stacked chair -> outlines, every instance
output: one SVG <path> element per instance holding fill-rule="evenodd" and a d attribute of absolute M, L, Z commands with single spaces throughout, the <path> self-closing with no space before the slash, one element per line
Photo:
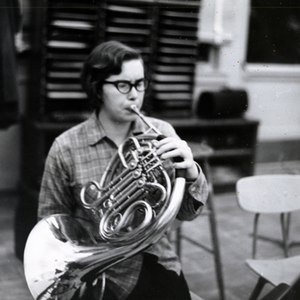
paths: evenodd
<path fill-rule="evenodd" d="M 253 246 L 252 251 L 252 259 L 247 259 L 246 264 L 259 278 L 257 283 L 249 299 L 253 300 L 258 298 L 266 283 L 269 283 L 277 288 L 273 293 L 285 297 L 295 291 L 295 286 L 299 285 L 300 266 L 300 255 L 289 257 L 289 250 L 295 243 L 289 241 L 289 233 L 292 212 L 300 211 L 300 175 L 292 175 L 285 174 L 281 175 L 271 175 L 251 176 L 240 179 L 236 185 L 236 190 L 238 203 L 241 209 L 254 214 Z M 258 225 L 259 217 L 266 214 L 278 214 L 280 217 L 280 221 L 282 233 L 282 238 L 280 239 L 258 235 Z M 284 257 L 279 259 L 255 259 L 257 240 L 262 239 L 282 245 Z M 266 300 L 271 299 L 300 299 L 298 294 L 298 297 L 290 298 L 266 298 Z"/>

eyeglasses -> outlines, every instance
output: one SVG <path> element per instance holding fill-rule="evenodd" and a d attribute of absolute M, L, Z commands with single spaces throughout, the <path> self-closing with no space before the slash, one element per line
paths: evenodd
<path fill-rule="evenodd" d="M 138 92 L 142 92 L 146 90 L 148 86 L 149 81 L 145 78 L 138 80 L 133 84 L 131 82 L 127 81 L 113 81 L 115 82 L 107 81 L 103 81 L 103 83 L 109 84 L 113 84 L 117 89 L 120 93 L 125 94 L 129 93 L 132 89 L 132 87 L 136 87 L 135 88 Z"/>

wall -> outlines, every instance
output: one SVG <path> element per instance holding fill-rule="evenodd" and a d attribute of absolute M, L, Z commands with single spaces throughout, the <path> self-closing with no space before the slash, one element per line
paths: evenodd
<path fill-rule="evenodd" d="M 245 58 L 246 54 L 248 23 L 250 11 L 250 0 L 241 1 L 237 0 L 224 1 L 220 0 L 203 0 L 199 27 L 199 40 L 213 45 L 210 54 L 209 62 L 198 62 L 196 74 L 195 107 L 201 92 L 208 90 L 217 90 L 224 86 L 231 88 L 245 89 L 248 93 L 249 107 L 244 117 L 260 120 L 260 124 L 258 134 L 257 161 L 292 160 L 300 159 L 300 152 L 298 151 L 300 144 L 300 106 L 299 102 L 300 88 L 299 82 L 300 72 L 300 65 L 247 64 Z"/>
<path fill-rule="evenodd" d="M 19 122 L 5 129 L 0 129 L 0 191 L 7 190 L 14 190 L 18 188 L 19 184 L 21 164 L 20 158 L 21 156 L 21 128 Z M 19 86 L 17 87 L 19 91 L 19 115 L 22 115 L 24 111 L 24 107 L 25 103 L 24 99 L 26 92 L 26 88 L 28 84 L 26 73 L 25 63 L 26 57 L 18 58 L 18 82 Z"/>
<path fill-rule="evenodd" d="M 0 190 L 12 190 L 16 188 L 18 184 L 19 180 L 20 166 L 20 130 L 19 125 L 15 125 L 5 130 L 0 130 L 0 146 L 1 144 L 0 151 Z"/>

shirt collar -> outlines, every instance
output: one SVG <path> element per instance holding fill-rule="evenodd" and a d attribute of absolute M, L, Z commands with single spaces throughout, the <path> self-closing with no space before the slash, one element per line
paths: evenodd
<path fill-rule="evenodd" d="M 97 115 L 96 111 L 94 111 L 87 121 L 86 124 L 87 133 L 88 137 L 88 141 L 89 145 L 94 145 L 100 141 L 102 139 L 107 136 L 105 131 Z"/>

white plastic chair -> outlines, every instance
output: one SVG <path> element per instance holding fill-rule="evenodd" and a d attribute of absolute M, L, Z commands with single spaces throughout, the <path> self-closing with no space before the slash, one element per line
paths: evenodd
<path fill-rule="evenodd" d="M 255 214 L 254 223 L 253 246 L 252 259 L 246 259 L 246 265 L 259 276 L 258 282 L 249 299 L 257 299 L 265 284 L 269 283 L 275 286 L 284 283 L 291 285 L 300 274 L 300 255 L 292 257 L 279 259 L 268 259 L 258 260 L 254 259 L 256 252 L 256 245 L 258 226 L 258 219 L 260 214 L 279 214 L 281 217 L 281 223 L 283 244 L 286 256 L 288 256 L 288 236 L 290 221 L 290 214 L 295 211 L 300 210 L 300 175 L 291 175 L 286 174 L 282 175 L 266 175 L 245 177 L 239 180 L 236 185 L 237 200 L 240 207 L 244 210 Z"/>
<path fill-rule="evenodd" d="M 291 212 L 298 210 L 300 210 L 300 175 L 292 175 L 284 174 L 282 175 L 269 175 L 251 176 L 240 179 L 236 185 L 237 200 L 240 207 L 244 210 L 255 214 L 254 220 L 253 241 L 252 258 L 255 258 L 256 252 L 256 247 L 258 235 L 258 222 L 260 214 L 279 214 L 281 219 L 282 239 L 282 243 L 284 247 L 285 255 L 288 258 L 288 237 Z M 266 237 L 260 237 L 261 238 L 278 243 L 278 240 Z"/>
<path fill-rule="evenodd" d="M 253 290 L 249 300 L 253 300 L 257 299 L 266 283 L 270 283 L 272 285 L 276 287 L 283 283 L 291 286 L 300 274 L 300 255 L 292 257 L 279 259 L 266 259 L 262 260 L 248 259 L 246 260 L 246 264 L 253 272 L 259 276 L 258 282 Z"/>
<path fill-rule="evenodd" d="M 194 300 L 204 300 L 204 299 L 190 291 L 191 299 Z"/>

